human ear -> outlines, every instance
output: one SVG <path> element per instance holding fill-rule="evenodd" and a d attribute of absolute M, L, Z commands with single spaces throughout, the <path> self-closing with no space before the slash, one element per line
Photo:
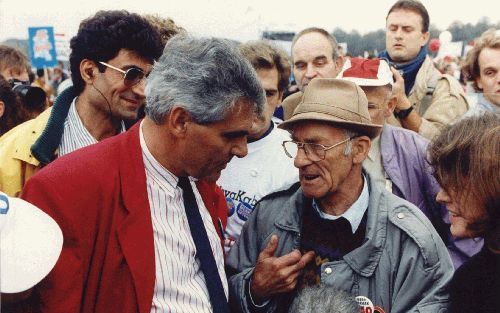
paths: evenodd
<path fill-rule="evenodd" d="M 5 103 L 2 101 L 0 101 L 0 117 L 2 117 L 5 111 Z"/>
<path fill-rule="evenodd" d="M 171 111 L 167 118 L 167 122 L 169 127 L 172 131 L 172 133 L 176 135 L 181 137 L 185 136 L 189 128 L 189 124 L 193 122 L 192 118 L 188 111 L 184 108 L 179 106 L 174 106 Z"/>
<path fill-rule="evenodd" d="M 83 59 L 80 63 L 80 74 L 82 78 L 85 83 L 90 85 L 94 83 L 93 82 L 97 74 L 98 70 L 98 69 L 94 61 L 87 59 Z"/>
<path fill-rule="evenodd" d="M 353 149 L 352 151 L 353 161 L 354 164 L 361 164 L 366 158 L 370 149 L 371 145 L 371 140 L 366 136 L 361 136 L 356 138 L 355 138 L 352 143 Z"/>
<path fill-rule="evenodd" d="M 392 95 L 386 105 L 386 107 L 384 110 L 384 117 L 386 118 L 390 117 L 393 113 L 395 109 L 397 102 L 397 97 Z"/>

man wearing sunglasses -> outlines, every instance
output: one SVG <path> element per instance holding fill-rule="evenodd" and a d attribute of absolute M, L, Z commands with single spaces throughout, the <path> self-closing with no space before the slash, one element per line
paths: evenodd
<path fill-rule="evenodd" d="M 38 118 L 24 123 L 2 137 L 0 141 L 2 148 L 0 152 L 0 189 L 12 196 L 19 195 L 26 181 L 39 169 L 59 157 L 125 131 L 124 120 L 136 120 L 139 108 L 145 103 L 145 77 L 150 71 L 154 60 L 161 55 L 163 46 L 159 35 L 150 24 L 141 16 L 123 11 L 100 11 L 94 16 L 81 22 L 77 35 L 71 41 L 70 67 L 73 85 L 58 96 L 53 106 L 41 114 Z"/>
<path fill-rule="evenodd" d="M 293 101 L 297 106 L 292 117 L 278 126 L 290 131 L 292 139 L 283 143 L 285 151 L 299 170 L 300 186 L 269 195 L 258 203 L 227 258 L 227 267 L 233 312 L 286 312 L 297 291 L 309 286 L 324 284 L 344 290 L 362 298 L 362 302 L 370 307 L 372 312 L 415 312 L 421 309 L 436 312 L 446 309 L 448 298 L 445 288 L 453 273 L 453 267 L 445 246 L 428 220 L 417 207 L 379 187 L 368 172 L 362 171 L 362 164 L 369 152 L 371 141 L 380 132 L 381 126 L 371 122 L 368 110 L 368 101 L 363 91 L 354 83 L 336 79 L 314 78 L 304 91 L 290 96 L 285 101 Z"/>

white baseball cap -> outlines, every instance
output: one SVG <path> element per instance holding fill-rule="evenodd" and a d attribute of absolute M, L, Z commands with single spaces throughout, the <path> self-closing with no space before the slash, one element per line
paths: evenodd
<path fill-rule="evenodd" d="M 10 197 L 0 191 L 0 292 L 5 293 L 18 293 L 29 289 L 42 280 L 52 269 L 56 263 L 62 249 L 63 239 L 62 231 L 54 220 L 38 208 L 22 199 Z"/>
<path fill-rule="evenodd" d="M 394 83 L 393 75 L 386 60 L 376 58 L 372 59 L 356 58 L 351 58 L 345 62 L 343 70 L 338 77 L 339 78 L 351 81 L 362 87 L 365 86 L 378 86 L 393 85 Z"/>

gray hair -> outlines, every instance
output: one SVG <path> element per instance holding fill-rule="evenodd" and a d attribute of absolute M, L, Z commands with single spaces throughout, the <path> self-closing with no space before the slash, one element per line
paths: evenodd
<path fill-rule="evenodd" d="M 148 78 L 145 90 L 146 98 L 146 104 L 145 111 L 148 117 L 156 123 L 161 124 L 174 106 L 180 106 L 187 110 L 198 124 L 222 121 L 238 100 L 242 98 L 247 100 L 257 114 L 261 115 L 266 100 L 263 89 L 252 66 L 240 53 L 235 43 L 225 39 L 209 38 L 195 38 L 185 34 L 180 34 L 170 39 L 166 45 L 161 57 L 154 65 L 151 73 Z"/>
<path fill-rule="evenodd" d="M 318 285 L 316 286 L 308 287 L 302 290 L 295 298 L 289 310 L 289 313 L 359 313 L 360 307 L 352 295 L 344 291 L 324 285 Z"/>
<path fill-rule="evenodd" d="M 348 138 L 353 138 L 361 136 L 361 134 L 352 130 L 344 129 L 344 132 L 346 136 L 346 140 Z M 347 156 L 351 154 L 352 152 L 352 140 L 348 140 L 346 144 L 346 146 L 343 152 L 344 155 Z"/>

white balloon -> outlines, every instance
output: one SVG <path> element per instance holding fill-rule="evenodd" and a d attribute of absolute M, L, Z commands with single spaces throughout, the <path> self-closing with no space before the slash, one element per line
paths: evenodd
<path fill-rule="evenodd" d="M 452 41 L 452 36 L 451 32 L 448 31 L 444 31 L 440 33 L 439 38 L 441 44 L 446 43 L 448 43 Z"/>

